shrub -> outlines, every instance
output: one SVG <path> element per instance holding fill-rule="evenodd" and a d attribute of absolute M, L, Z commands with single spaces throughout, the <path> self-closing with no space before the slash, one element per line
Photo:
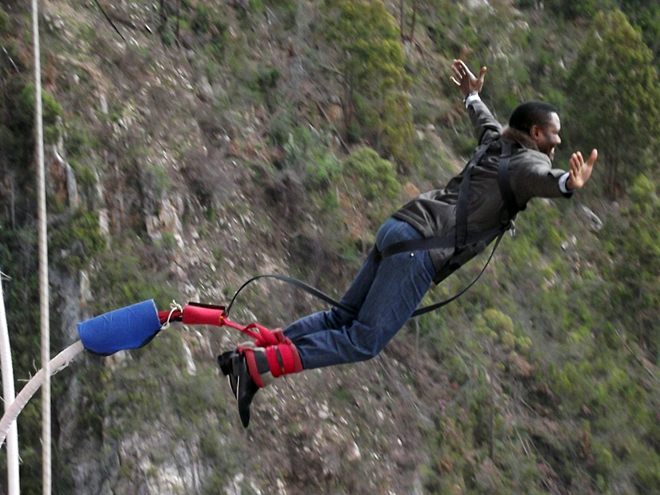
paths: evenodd
<path fill-rule="evenodd" d="M 319 131 L 313 128 L 297 127 L 289 134 L 286 142 L 283 146 L 285 154 L 283 161 L 284 167 L 304 171 L 303 182 L 308 189 L 327 188 L 340 173 L 342 169 L 342 164 L 331 149 L 326 137 Z"/>
<path fill-rule="evenodd" d="M 280 78 L 280 71 L 276 68 L 270 68 L 260 67 L 255 76 L 254 81 L 252 84 L 263 96 L 267 107 L 272 111 L 276 107 L 276 102 L 274 97 L 278 82 Z"/>
<path fill-rule="evenodd" d="M 142 246 L 134 246 L 129 239 L 121 239 L 121 250 L 116 246 L 103 252 L 96 260 L 97 271 L 92 276 L 92 290 L 96 297 L 92 309 L 93 313 L 100 314 L 109 310 L 125 306 L 148 299 L 154 299 L 158 308 L 166 308 L 174 296 L 166 281 L 166 274 L 149 265 L 147 258 L 153 259 L 153 256 L 144 255 L 141 251 Z"/>
<path fill-rule="evenodd" d="M 57 117 L 62 115 L 63 111 L 62 107 L 57 102 L 54 97 L 44 90 L 42 90 L 42 109 L 44 125 L 49 126 L 55 125 Z M 35 97 L 35 88 L 33 83 L 27 83 L 21 92 L 19 99 L 20 99 L 21 110 L 22 110 L 26 119 L 33 120 L 35 104 L 34 95 Z"/>
<path fill-rule="evenodd" d="M 397 196 L 400 190 L 400 185 L 397 179 L 397 175 L 391 162 L 380 157 L 372 148 L 362 147 L 352 153 L 347 159 L 345 163 L 345 173 L 350 177 L 355 179 L 355 182 L 365 199 L 372 202 L 378 198 L 393 199 Z"/>
<path fill-rule="evenodd" d="M 93 186 L 97 181 L 97 179 L 92 169 L 82 164 L 74 159 L 70 159 L 69 162 L 74 173 L 76 180 L 77 184 L 85 188 Z"/>
<path fill-rule="evenodd" d="M 0 7 L 0 34 L 4 34 L 8 31 L 10 23 L 9 15 L 3 10 Z"/>
<path fill-rule="evenodd" d="M 93 212 L 78 210 L 50 231 L 50 248 L 54 251 L 60 251 L 61 258 L 67 267 L 74 269 L 83 267 L 88 261 L 105 249 L 105 240 L 100 231 L 98 215 Z"/>

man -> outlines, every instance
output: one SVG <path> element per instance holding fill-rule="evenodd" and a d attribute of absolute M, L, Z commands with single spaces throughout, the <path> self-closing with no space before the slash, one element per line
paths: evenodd
<path fill-rule="evenodd" d="M 305 370 L 366 360 L 375 357 L 403 326 L 413 313 L 433 282 L 437 284 L 481 251 L 498 236 L 503 220 L 507 222 L 534 197 L 569 197 L 589 180 L 597 155 L 594 149 L 586 163 L 580 152 L 572 153 L 569 172 L 552 168 L 555 149 L 560 143 L 560 119 L 553 107 L 543 102 L 528 102 L 517 107 L 511 115 L 508 127 L 504 131 L 479 97 L 486 73 L 484 66 L 476 78 L 461 60 L 454 60 L 452 81 L 462 94 L 479 142 L 481 151 L 470 166 L 441 189 L 422 194 L 404 206 L 382 225 L 377 233 L 375 249 L 369 255 L 341 302 L 349 311 L 337 307 L 304 317 L 276 333 L 276 344 L 257 347 L 248 344 L 219 355 L 218 361 L 238 400 L 239 413 L 244 427 L 248 426 L 250 405 L 257 391 L 275 377 Z M 462 224 L 456 209 L 466 211 L 465 238 L 479 241 L 428 250 L 412 250 L 386 256 L 380 254 L 395 243 L 421 239 L 455 237 Z M 506 155 L 509 195 L 501 189 L 498 168 Z M 464 206 L 458 207 L 461 185 L 467 179 L 469 194 L 464 194 Z"/>

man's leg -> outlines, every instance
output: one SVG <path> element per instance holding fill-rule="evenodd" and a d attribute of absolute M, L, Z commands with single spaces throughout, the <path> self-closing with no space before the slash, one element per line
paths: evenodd
<path fill-rule="evenodd" d="M 330 329 L 338 329 L 350 325 L 356 318 L 370 290 L 376 276 L 380 261 L 380 254 L 374 248 L 365 260 L 360 270 L 349 288 L 340 301 L 344 305 L 354 310 L 352 314 L 336 307 L 306 316 L 290 324 L 283 329 L 284 335 L 293 341 L 306 335 Z M 420 238 L 421 234 L 408 224 L 390 217 L 379 229 L 376 236 L 377 242 L 381 249 L 394 242 L 414 238 Z"/>
<path fill-rule="evenodd" d="M 425 250 L 412 253 L 401 253 L 382 260 L 379 265 L 376 276 L 356 319 L 350 323 L 339 328 L 328 328 L 292 339 L 298 351 L 304 369 L 311 369 L 340 364 L 366 360 L 375 356 L 405 324 L 419 304 L 428 290 L 434 277 L 434 271 L 429 254 Z"/>
<path fill-rule="evenodd" d="M 314 368 L 363 360 L 375 356 L 399 330 L 411 315 L 427 291 L 434 276 L 434 269 L 428 252 L 421 251 L 414 253 L 404 253 L 381 260 L 373 251 L 368 257 L 358 275 L 342 300 L 347 306 L 357 308 L 357 319 L 347 313 L 336 309 L 303 318 L 286 329 L 287 335 L 280 331 L 277 345 L 225 352 L 218 357 L 218 362 L 224 374 L 229 377 L 230 383 L 238 401 L 239 411 L 243 425 L 247 427 L 250 415 L 250 405 L 258 389 L 266 384 L 262 379 L 270 374 L 274 377 L 301 371 L 305 368 Z M 390 218 L 377 233 L 377 245 L 380 251 L 394 242 L 420 238 L 421 234 L 407 223 Z M 298 344 L 305 348 L 305 362 L 298 350 Z"/>
<path fill-rule="evenodd" d="M 294 322 L 283 329 L 284 335 L 293 341 L 305 335 L 334 328 L 340 328 L 351 323 L 356 317 L 370 289 L 377 272 L 378 264 L 378 256 L 373 249 L 364 262 L 358 274 L 347 291 L 339 302 L 350 308 L 354 309 L 354 313 L 349 313 L 339 308 L 333 308 L 306 316 Z"/>

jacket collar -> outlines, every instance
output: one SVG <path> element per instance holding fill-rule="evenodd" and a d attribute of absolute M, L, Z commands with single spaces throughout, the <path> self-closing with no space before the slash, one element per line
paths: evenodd
<path fill-rule="evenodd" d="M 502 136 L 507 139 L 517 142 L 524 147 L 532 150 L 539 151 L 538 147 L 536 143 L 529 134 L 519 130 L 506 126 L 502 133 Z"/>

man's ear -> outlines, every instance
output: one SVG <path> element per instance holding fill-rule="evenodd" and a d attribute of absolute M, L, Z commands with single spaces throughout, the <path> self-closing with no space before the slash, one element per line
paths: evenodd
<path fill-rule="evenodd" d="M 542 131 L 540 127 L 536 125 L 532 125 L 529 132 L 530 135 L 533 140 L 536 141 L 543 135 Z"/>

